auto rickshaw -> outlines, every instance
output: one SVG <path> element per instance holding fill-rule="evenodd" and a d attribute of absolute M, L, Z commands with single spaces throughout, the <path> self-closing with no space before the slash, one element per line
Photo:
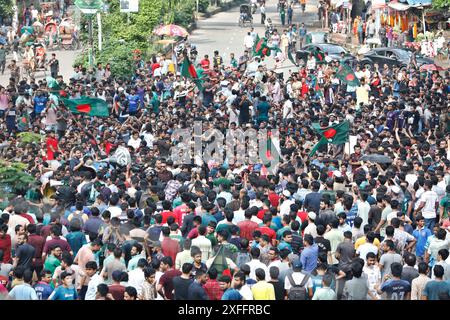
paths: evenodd
<path fill-rule="evenodd" d="M 75 27 L 75 25 L 73 22 L 72 18 L 67 18 L 63 19 L 59 26 L 59 31 L 61 42 L 61 46 L 66 50 L 71 50 L 69 49 L 75 50 L 76 48 L 76 41 L 74 41 L 73 35 Z"/>
<path fill-rule="evenodd" d="M 248 26 L 252 27 L 253 25 L 253 19 L 250 5 L 246 4 L 242 4 L 241 6 L 240 4 L 240 9 L 239 26 L 242 27 Z"/>

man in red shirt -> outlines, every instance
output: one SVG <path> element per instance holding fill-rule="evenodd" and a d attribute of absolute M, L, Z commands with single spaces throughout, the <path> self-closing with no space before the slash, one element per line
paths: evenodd
<path fill-rule="evenodd" d="M 210 67 L 210 64 L 209 57 L 210 56 L 206 55 L 203 57 L 205 58 L 200 61 L 200 63 L 201 65 L 204 70 L 205 71 L 209 71 Z"/>
<path fill-rule="evenodd" d="M 260 227 L 256 230 L 258 230 L 262 233 L 260 234 L 266 234 L 269 238 L 273 245 L 276 245 L 276 232 L 272 229 L 270 227 L 271 222 L 272 218 L 270 214 L 266 214 L 263 218 L 263 226 Z"/>
<path fill-rule="evenodd" d="M 279 204 L 280 198 L 278 194 L 276 193 L 275 192 L 275 185 L 271 185 L 270 188 L 270 190 L 268 194 L 268 198 L 271 204 L 271 206 L 277 208 Z"/>
<path fill-rule="evenodd" d="M 43 266 L 44 262 L 42 259 L 42 254 L 45 243 L 45 239 L 41 236 L 37 234 L 36 235 L 37 228 L 35 224 L 29 224 L 26 229 L 27 229 L 28 234 L 28 239 L 27 243 L 32 246 L 34 247 L 35 251 L 34 259 L 32 263 L 32 271 L 35 271 L 39 282 L 41 279 L 41 273 L 43 269 Z"/>
<path fill-rule="evenodd" d="M 176 223 L 179 224 L 178 216 L 173 212 L 171 211 L 172 207 L 171 202 L 167 200 L 163 200 L 162 203 L 163 211 L 161 212 L 162 218 L 162 223 L 165 224 L 167 223 L 167 219 L 171 216 L 174 218 Z"/>
<path fill-rule="evenodd" d="M 46 142 L 47 153 L 46 160 L 53 160 L 55 159 L 54 154 L 56 152 L 58 152 L 58 142 L 56 138 L 55 137 L 54 132 L 50 131 L 48 134 Z"/>
<path fill-rule="evenodd" d="M 177 223 L 180 225 L 182 225 L 184 221 L 184 217 L 189 213 L 189 209 L 188 205 L 191 199 L 191 197 L 189 193 L 182 193 L 181 195 L 181 199 L 183 203 L 182 205 L 176 207 L 173 211 L 173 212 L 177 217 L 176 221 L 178 221 Z"/>
<path fill-rule="evenodd" d="M 222 290 L 218 281 L 217 280 L 218 271 L 214 268 L 211 268 L 208 272 L 209 279 L 207 281 L 204 286 L 205 291 L 208 296 L 209 300 L 221 300 L 224 291 Z"/>
<path fill-rule="evenodd" d="M 167 257 L 171 257 L 173 262 L 174 261 L 175 261 L 177 253 L 180 252 L 180 248 L 179 243 L 178 241 L 170 238 L 170 231 L 169 227 L 164 227 L 160 230 L 162 231 L 163 239 L 161 243 L 161 245 L 162 253 Z"/>
<path fill-rule="evenodd" d="M 239 227 L 240 233 L 241 238 L 244 238 L 250 241 L 253 239 L 253 233 L 257 228 L 258 230 L 258 225 L 255 221 L 251 221 L 252 215 L 252 211 L 248 209 L 247 209 L 244 214 L 245 220 L 238 223 L 237 226 Z"/>
<path fill-rule="evenodd" d="M 9 234 L 7 234 L 8 229 L 8 225 L 4 224 L 0 226 L 0 248 L 3 252 L 3 256 L 2 263 L 9 264 L 13 263 L 12 262 L 11 251 L 11 246 L 12 246 L 11 242 L 11 238 Z"/>
<path fill-rule="evenodd" d="M 73 252 L 68 242 L 67 241 L 60 238 L 61 234 L 61 227 L 58 225 L 53 225 L 51 228 L 50 235 L 53 239 L 46 241 L 43 249 L 42 256 L 42 261 L 45 261 L 46 257 L 50 252 L 52 247 L 53 248 L 59 246 L 62 250 L 64 252 L 69 252 L 73 257 Z"/>
<path fill-rule="evenodd" d="M 158 293 L 166 299 L 168 300 L 172 300 L 174 296 L 173 295 L 174 286 L 173 285 L 173 279 L 178 276 L 179 276 L 183 273 L 173 267 L 173 259 L 169 256 L 167 256 L 161 259 L 161 270 L 165 273 L 161 277 L 158 284 L 157 289 Z"/>

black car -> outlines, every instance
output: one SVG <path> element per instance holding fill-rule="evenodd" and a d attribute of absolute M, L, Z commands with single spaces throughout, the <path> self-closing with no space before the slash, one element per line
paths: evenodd
<path fill-rule="evenodd" d="M 296 52 L 296 62 L 300 64 L 306 64 L 309 54 L 313 53 L 317 51 L 322 53 L 326 53 L 328 59 L 342 61 L 340 62 L 352 61 L 356 58 L 350 54 L 346 49 L 341 46 L 337 44 L 331 43 L 311 43 L 313 44 L 308 44 L 301 49 Z"/>
<path fill-rule="evenodd" d="M 408 66 L 409 64 L 412 53 L 412 51 L 408 49 L 398 48 L 389 48 L 375 48 L 363 55 L 363 59 L 359 62 L 362 66 L 366 66 L 373 67 L 374 64 L 378 64 L 381 69 L 385 63 L 391 68 L 394 67 L 398 67 L 403 68 Z M 431 64 L 435 62 L 431 59 L 423 56 L 419 54 L 416 54 L 416 59 L 418 66 L 426 64 Z"/>

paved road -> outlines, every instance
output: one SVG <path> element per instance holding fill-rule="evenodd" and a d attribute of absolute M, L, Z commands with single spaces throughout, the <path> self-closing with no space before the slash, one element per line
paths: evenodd
<path fill-rule="evenodd" d="M 230 58 L 230 53 L 234 53 L 237 60 L 244 50 L 243 40 L 250 28 L 246 27 L 239 27 L 238 23 L 239 15 L 239 6 L 228 11 L 219 13 L 208 19 L 200 20 L 197 23 L 198 28 L 194 30 L 191 36 L 189 37 L 191 42 L 196 45 L 200 57 L 207 54 L 212 58 L 214 50 L 218 50 L 223 59 L 225 64 L 229 64 Z M 304 22 L 306 26 L 312 29 L 313 23 L 317 23 L 317 0 L 308 0 L 305 13 L 302 13 L 299 5 L 294 6 L 293 23 L 299 23 Z M 271 18 L 279 32 L 283 30 L 281 26 L 281 21 L 278 13 L 276 9 L 277 0 L 268 0 L 266 3 L 266 18 Z M 259 8 L 253 16 L 254 27 L 256 32 L 260 35 L 260 37 L 264 35 L 265 29 L 260 20 L 260 13 Z M 289 60 L 285 60 L 283 64 L 283 69 L 285 76 L 289 69 L 293 69 L 295 67 Z M 266 60 L 268 68 L 273 68 L 274 60 L 270 58 Z"/>
<path fill-rule="evenodd" d="M 64 80 L 68 80 L 71 76 L 73 74 L 73 70 L 72 66 L 75 59 L 77 55 L 80 51 L 68 51 L 64 50 L 60 51 L 58 50 L 56 51 L 47 51 L 48 58 L 50 58 L 52 53 L 56 53 L 56 56 L 59 61 L 60 67 L 60 73 L 63 77 Z M 5 74 L 3 75 L 0 74 L 0 85 L 6 86 L 9 82 L 10 75 L 9 70 L 5 70 Z M 44 72 L 40 71 L 36 73 L 35 78 L 37 80 L 44 78 Z M 8 65 L 13 56 L 7 56 L 7 63 Z M 51 75 L 50 74 L 50 70 L 48 68 L 47 72 L 47 76 Z M 23 78 L 23 73 L 22 76 Z"/>
<path fill-rule="evenodd" d="M 225 63 L 228 64 L 230 53 L 234 52 L 237 59 L 242 54 L 244 49 L 243 40 L 246 34 L 250 29 L 246 27 L 242 28 L 238 26 L 239 10 L 239 6 L 228 11 L 219 13 L 209 18 L 197 21 L 197 28 L 190 37 L 191 42 L 196 45 L 201 58 L 205 54 L 212 56 L 214 50 L 218 50 L 223 57 Z M 299 23 L 304 22 L 307 27 L 311 27 L 313 22 L 317 22 L 317 4 L 318 0 L 309 0 L 306 9 L 306 13 L 301 13 L 300 6 L 294 6 L 293 23 Z M 73 72 L 72 65 L 79 51 L 54 51 L 60 63 L 60 74 L 62 74 L 65 80 L 69 79 Z M 281 30 L 281 22 L 276 9 L 277 0 L 268 0 L 266 3 L 266 17 L 271 19 L 280 32 Z M 260 24 L 260 12 L 259 8 L 254 15 L 254 26 L 259 35 L 263 37 L 265 30 L 264 26 Z M 5 75 L 0 75 L 0 85 L 7 85 L 9 81 L 9 71 L 5 71 Z M 284 60 L 283 69 L 286 73 L 295 66 L 288 60 Z M 273 59 L 270 58 L 266 61 L 269 68 L 273 67 Z M 44 77 L 43 72 L 36 73 L 36 81 Z M 8 64 L 10 58 L 8 56 Z"/>

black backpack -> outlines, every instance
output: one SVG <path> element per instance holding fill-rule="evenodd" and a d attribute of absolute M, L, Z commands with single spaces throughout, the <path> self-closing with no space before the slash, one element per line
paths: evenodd
<path fill-rule="evenodd" d="M 292 274 L 288 274 L 287 276 L 290 283 L 292 287 L 289 291 L 288 296 L 288 300 L 307 300 L 308 295 L 307 291 L 306 284 L 309 279 L 309 274 L 305 274 L 305 275 L 300 285 L 295 284 L 295 282 L 292 276 Z"/>

